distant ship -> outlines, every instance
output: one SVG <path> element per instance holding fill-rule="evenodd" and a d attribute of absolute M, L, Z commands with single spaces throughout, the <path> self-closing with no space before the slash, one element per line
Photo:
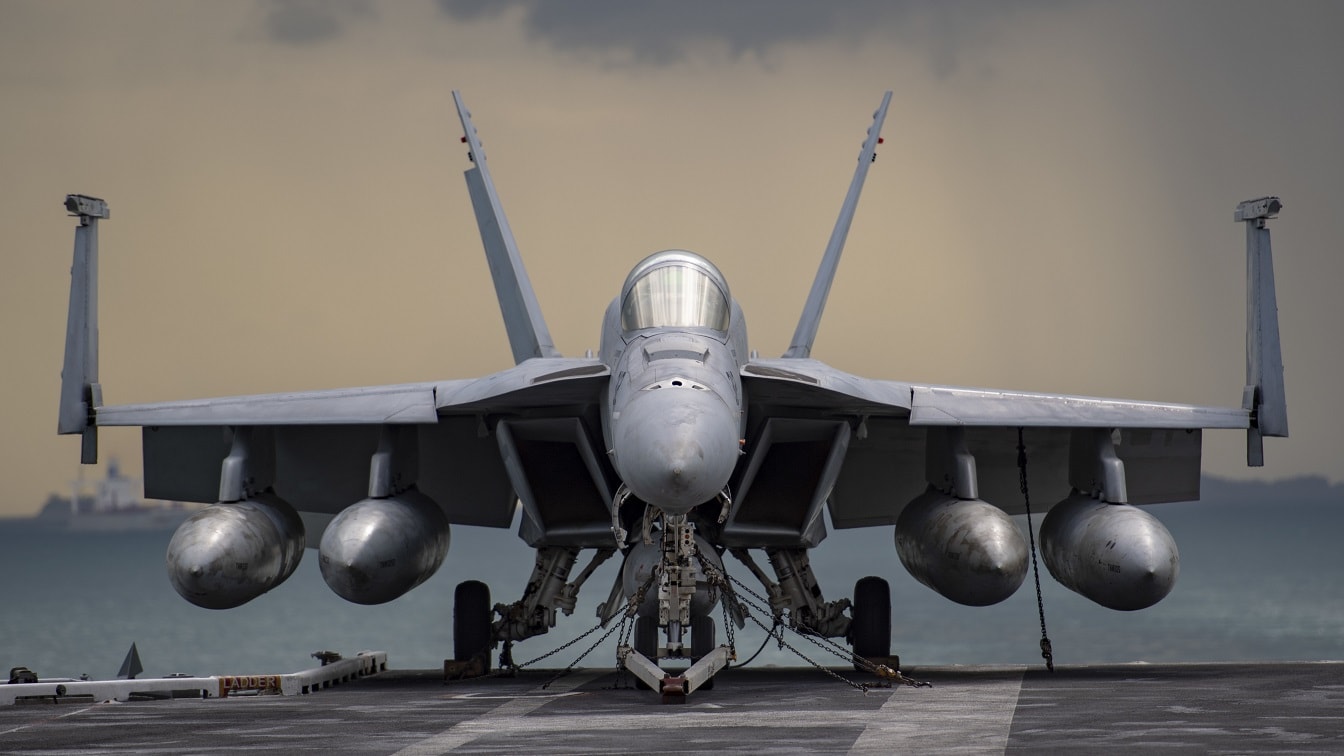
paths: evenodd
<path fill-rule="evenodd" d="M 141 488 L 139 478 L 122 476 L 116 459 L 109 461 L 106 478 L 93 483 L 92 496 L 86 493 L 87 486 L 81 475 L 73 484 L 73 498 L 67 498 L 53 494 L 33 521 L 48 527 L 76 532 L 122 532 L 172 530 L 201 508 L 199 505 L 141 499 L 139 492 Z"/>

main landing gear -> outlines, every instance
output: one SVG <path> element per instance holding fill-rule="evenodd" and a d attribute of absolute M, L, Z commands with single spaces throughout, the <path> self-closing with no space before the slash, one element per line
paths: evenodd
<path fill-rule="evenodd" d="M 445 663 L 445 675 L 455 678 L 489 674 L 491 649 L 501 640 L 505 645 L 499 661 L 501 671 L 513 671 L 544 659 L 621 618 L 571 664 L 571 668 L 612 633 L 618 633 L 617 667 L 634 674 L 636 688 L 657 690 L 667 703 L 681 703 L 695 690 L 712 688 L 714 676 L 737 658 L 733 633 L 750 619 L 805 661 L 821 668 L 784 640 L 786 629 L 851 662 L 856 670 L 876 673 L 881 679 L 913 683 L 899 674 L 899 661 L 891 655 L 891 597 L 887 581 L 871 575 L 856 582 L 853 599 L 825 602 L 803 549 L 769 549 L 765 552 L 779 582 L 772 581 L 743 548 L 731 551 L 762 581 L 768 599 L 727 573 L 717 552 L 695 533 L 696 527 L 685 515 L 659 515 L 661 529 L 644 528 L 645 537 L 628 548 L 622 574 L 608 602 L 599 610 L 600 624 L 573 641 L 520 666 L 513 662 L 511 650 L 514 641 L 544 633 L 555 624 L 557 610 L 572 613 L 578 588 L 615 549 L 601 549 L 573 583 L 566 582 L 580 550 L 554 547 L 538 549 L 536 567 L 520 602 L 491 606 L 487 585 L 473 580 L 457 586 L 454 611 L 454 661 Z M 721 608 L 728 644 L 719 644 L 713 609 Z M 689 661 L 689 667 L 676 673 L 661 669 L 661 660 Z M 832 639 L 848 640 L 849 649 Z M 860 690 L 868 686 L 845 680 Z"/>

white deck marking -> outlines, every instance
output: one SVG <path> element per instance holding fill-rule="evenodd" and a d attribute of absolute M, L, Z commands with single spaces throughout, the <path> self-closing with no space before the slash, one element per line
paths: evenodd
<path fill-rule="evenodd" d="M 889 753 L 907 750 L 972 753 L 1004 753 L 1026 667 L 1006 669 L 1000 679 L 976 678 L 938 684 L 936 688 L 915 690 L 900 687 L 889 691 L 889 699 L 878 709 L 797 709 L 789 707 L 763 711 L 730 705 L 713 710 L 698 706 L 668 709 L 619 712 L 568 712 L 552 715 L 527 716 L 547 702 L 563 696 L 539 698 L 535 696 L 516 699 L 399 752 L 403 754 L 439 753 L 488 737 L 505 733 L 514 738 L 550 734 L 636 731 L 645 733 L 668 728 L 708 731 L 793 728 L 861 731 L 850 753 Z M 585 679 L 574 679 L 556 693 L 571 690 L 605 672 L 593 672 Z"/>
<path fill-rule="evenodd" d="M 531 712 L 600 677 L 612 672 L 608 669 L 575 671 L 554 683 L 544 692 L 534 688 L 532 693 L 514 697 L 474 719 L 463 721 L 444 731 L 396 752 L 393 756 L 425 756 L 442 754 L 467 744 L 480 737 L 500 730 L 501 721 L 519 720 Z"/>
<path fill-rule="evenodd" d="M 0 731 L 0 735 L 10 734 L 38 724 L 45 724 L 60 719 L 84 713 L 98 707 L 94 706 L 90 706 L 74 711 L 66 712 L 55 716 L 33 722 L 26 723 L 17 727 L 2 731 Z"/>
<path fill-rule="evenodd" d="M 935 689 L 919 691 L 920 696 L 900 696 L 898 691 L 874 714 L 864 731 L 851 747 L 850 754 L 881 753 L 886 754 L 898 751 L 998 753 L 1005 752 L 1025 670 L 1015 669 L 1003 680 L 961 680 L 949 683 L 939 683 Z"/>
<path fill-rule="evenodd" d="M 851 747 L 850 754 L 887 753 L 912 747 L 920 751 L 1004 753 L 1026 667 L 1006 669 L 1001 679 L 970 679 L 940 683 L 936 688 L 913 691 L 901 687 L 890 691 L 890 698 L 876 711 L 859 709 L 803 711 L 785 709 L 734 716 L 725 711 L 681 709 L 675 720 L 677 727 L 716 729 L 725 728 L 809 728 L 862 727 L 862 731 Z M 397 752 L 397 756 L 420 756 L 445 753 L 482 738 L 505 732 L 517 736 L 550 732 L 580 732 L 659 729 L 672 725 L 666 712 L 590 713 L 570 712 L 557 716 L 528 716 L 536 710 L 603 675 L 607 670 L 584 670 L 557 681 L 546 693 L 535 688 L 512 698 L 486 712 Z"/>

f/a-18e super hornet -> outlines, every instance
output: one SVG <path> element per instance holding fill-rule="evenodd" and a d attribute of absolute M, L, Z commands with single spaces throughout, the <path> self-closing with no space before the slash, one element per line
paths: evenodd
<path fill-rule="evenodd" d="M 880 577 L 860 580 L 852 600 L 826 601 L 807 556 L 827 536 L 823 507 L 836 528 L 893 526 L 899 559 L 914 577 L 951 601 L 977 606 L 1001 602 L 1021 587 L 1028 565 L 1029 541 L 1010 517 L 1029 507 L 1019 480 L 1029 458 L 1031 499 L 1048 504 L 1040 529 L 1041 558 L 1057 581 L 1099 604 L 1121 610 L 1144 609 L 1165 597 L 1178 575 L 1178 551 L 1168 531 L 1139 505 L 1199 498 L 1202 429 L 1238 429 L 1248 432 L 1248 464 L 1262 464 L 1262 437 L 1288 435 L 1268 221 L 1282 206 L 1273 196 L 1242 203 L 1235 212 L 1247 231 L 1247 372 L 1241 407 L 1212 407 L 941 386 L 862 378 L 810 359 L 811 348 L 891 98 L 888 91 L 874 115 L 855 172 L 790 345 L 781 358 L 762 359 L 749 349 L 743 310 L 720 271 L 707 259 L 685 250 L 658 251 L 636 264 L 605 311 L 597 357 L 563 358 L 553 343 L 507 221 L 470 113 L 454 92 L 471 166 L 465 175 L 516 365 L 477 379 L 120 406 L 103 404 L 97 351 L 97 221 L 109 217 L 102 200 L 71 194 L 66 207 L 78 217 L 58 432 L 83 435 L 82 461 L 96 462 L 99 426 L 142 426 L 146 497 L 211 503 L 177 530 L 166 554 L 171 583 L 187 601 L 216 610 L 238 606 L 279 585 L 293 572 L 306 547 L 317 547 L 321 573 L 332 590 L 352 603 L 377 604 L 395 599 L 433 575 L 447 554 L 450 524 L 507 528 L 521 506 L 519 535 L 536 553 L 536 566 L 519 601 L 492 607 L 487 586 L 473 580 L 457 586 L 454 611 L 454 657 L 489 661 L 489 648 L 545 633 L 575 607 L 577 591 L 598 564 L 620 551 L 625 565 L 600 615 L 633 619 L 631 642 L 619 648 L 624 665 L 653 687 L 670 687 L 658 660 L 679 657 L 694 661 L 673 694 L 707 683 L 732 652 L 716 642 L 715 609 L 740 626 L 743 610 L 721 561 L 730 552 L 760 580 L 775 620 L 814 636 L 848 640 L 857 659 L 890 653 L 890 591 Z M 571 580 L 576 560 L 585 549 L 595 552 L 588 566 Z M 770 573 L 750 555 L 763 550 Z"/>

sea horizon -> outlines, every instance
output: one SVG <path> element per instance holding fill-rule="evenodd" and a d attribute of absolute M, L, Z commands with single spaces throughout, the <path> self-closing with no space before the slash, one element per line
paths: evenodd
<path fill-rule="evenodd" d="M 357 606 L 335 596 L 322 581 L 312 549 L 288 581 L 240 608 L 218 611 L 194 607 L 172 591 L 163 561 L 171 530 L 124 533 L 79 533 L 28 527 L 30 520 L 0 519 L 0 559 L 2 667 L 27 666 L 41 677 L 114 677 L 131 643 L 136 643 L 147 677 L 171 674 L 241 674 L 290 672 L 316 665 L 312 652 L 386 650 L 392 668 L 434 669 L 452 655 L 452 593 L 458 581 L 472 579 L 488 582 L 493 602 L 511 602 L 519 597 L 535 556 L 512 530 L 454 526 L 448 556 L 437 574 L 405 596 L 381 606 Z M 1181 574 L 1171 594 L 1153 608 L 1132 613 L 1107 610 L 1063 588 L 1040 566 L 1042 596 L 1056 664 L 1344 660 L 1344 556 L 1336 542 L 1344 524 L 1344 497 L 1323 479 L 1301 478 L 1275 484 L 1205 479 L 1204 501 L 1146 507 L 1172 531 L 1181 553 Z M 909 577 L 897 558 L 890 527 L 834 531 L 811 553 L 813 567 L 828 601 L 849 596 L 856 579 L 873 574 L 889 579 L 893 593 L 892 649 L 907 667 L 962 664 L 1040 664 L 1040 624 L 1031 574 L 1013 597 L 993 607 L 975 608 L 953 604 Z M 595 607 L 605 599 L 621 562 L 615 557 L 598 569 L 584 587 L 577 610 L 547 635 L 516 644 L 514 659 L 526 662 L 596 626 Z M 739 660 L 747 660 L 768 638 L 751 622 L 735 633 Z M 801 667 L 808 663 L 769 640 L 754 663 Z M 615 634 L 579 664 L 586 667 L 614 666 Z M 792 635 L 785 638 L 820 664 L 843 666 L 845 662 Z M 545 667 L 567 666 L 591 641 L 586 640 L 542 662 Z M 757 589 L 748 571 L 729 557 L 728 571 Z M 1025 530 L 1025 517 L 1013 518 Z"/>

